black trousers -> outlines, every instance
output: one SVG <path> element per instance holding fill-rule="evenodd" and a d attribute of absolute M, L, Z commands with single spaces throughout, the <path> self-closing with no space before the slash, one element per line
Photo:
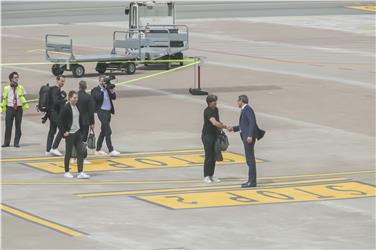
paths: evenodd
<path fill-rule="evenodd" d="M 210 176 L 208 177 L 210 177 L 214 175 L 216 161 L 215 142 L 217 137 L 213 135 L 207 134 L 203 134 L 201 137 L 204 147 L 205 152 L 204 169 L 204 177 Z"/>
<path fill-rule="evenodd" d="M 50 125 L 48 134 L 47 139 L 47 145 L 46 149 L 48 153 L 51 149 L 57 149 L 62 139 L 62 134 L 59 130 L 56 136 L 56 138 L 55 135 L 57 130 L 58 124 L 58 114 L 55 112 L 50 112 L 49 115 Z"/>
<path fill-rule="evenodd" d="M 256 184 L 257 183 L 256 168 L 256 161 L 255 157 L 254 148 L 256 140 L 257 139 L 253 137 L 252 143 L 248 143 L 246 139 L 248 138 L 243 138 L 242 134 L 241 133 L 241 137 L 244 147 L 246 160 L 249 170 L 248 177 L 248 181 L 252 183 L 252 184 Z"/>
<path fill-rule="evenodd" d="M 112 131 L 110 125 L 111 118 L 111 114 L 110 111 L 100 110 L 97 112 L 98 116 L 98 117 L 101 123 L 101 131 L 98 138 L 97 142 L 97 146 L 96 150 L 98 151 L 101 150 L 104 139 L 106 140 L 106 144 L 108 148 L 109 152 L 113 151 L 113 147 L 112 143 L 111 138 Z"/>
<path fill-rule="evenodd" d="M 82 140 L 83 142 L 87 142 L 89 130 L 89 125 L 81 125 L 80 132 L 81 130 Z"/>
<path fill-rule="evenodd" d="M 11 140 L 13 121 L 15 121 L 15 132 L 14 145 L 18 145 L 22 134 L 21 127 L 22 119 L 23 115 L 23 111 L 21 106 L 18 107 L 17 110 L 13 109 L 13 108 L 8 106 L 6 110 L 5 121 L 5 128 L 4 145 L 9 145 Z"/>
<path fill-rule="evenodd" d="M 66 147 L 64 161 L 65 172 L 69 172 L 69 166 L 73 148 L 74 147 L 76 148 L 78 172 L 82 172 L 83 170 L 83 149 L 84 145 L 82 141 L 82 136 L 80 131 L 75 132 L 77 133 L 71 134 L 65 138 L 66 140 Z"/>

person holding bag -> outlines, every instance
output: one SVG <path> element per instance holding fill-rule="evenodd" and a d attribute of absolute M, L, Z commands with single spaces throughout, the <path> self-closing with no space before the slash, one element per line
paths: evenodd
<path fill-rule="evenodd" d="M 219 133 L 219 129 L 229 128 L 219 120 L 219 112 L 217 106 L 217 102 L 218 98 L 214 95 L 207 95 L 206 101 L 208 106 L 204 111 L 204 121 L 201 138 L 203 143 L 205 152 L 204 169 L 204 182 L 207 183 L 219 182 L 220 180 L 214 177 L 214 175 L 216 160 L 221 158 L 221 156 L 217 154 L 221 152 L 216 150 L 216 143 Z"/>
<path fill-rule="evenodd" d="M 69 164 L 72 153 L 73 147 L 75 147 L 77 152 L 77 166 L 78 172 L 77 179 L 87 179 L 91 177 L 83 172 L 84 159 L 83 152 L 84 145 L 82 141 L 82 135 L 80 129 L 80 121 L 81 116 L 80 112 L 77 107 L 78 97 L 77 92 L 71 90 L 68 95 L 68 102 L 63 108 L 60 114 L 59 118 L 58 127 L 62 131 L 63 137 L 66 141 L 66 147 L 64 160 L 64 164 L 65 172 L 64 177 L 69 178 L 73 178 L 74 176 L 70 172 Z"/>

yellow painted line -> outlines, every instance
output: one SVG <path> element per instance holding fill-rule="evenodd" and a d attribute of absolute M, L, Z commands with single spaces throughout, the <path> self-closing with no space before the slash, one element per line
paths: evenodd
<path fill-rule="evenodd" d="M 73 180 L 70 182 L 66 181 L 62 182 L 61 181 L 51 182 L 41 182 L 19 181 L 5 181 L 0 183 L 3 185 L 120 185 L 127 184 L 125 185 L 152 184 L 158 184 L 181 183 L 201 183 L 203 179 L 191 180 L 168 180 L 146 181 L 90 181 L 78 182 Z M 281 179 L 302 178 L 309 177 L 332 176 L 341 175 L 364 174 L 368 174 L 375 173 L 376 170 L 362 170 L 364 171 L 340 172 L 336 172 L 320 174 L 293 175 L 285 176 L 279 176 L 259 177 L 258 180 L 266 180 Z M 227 178 L 222 181 L 244 181 L 245 178 Z"/>
<path fill-rule="evenodd" d="M 200 187 L 178 188 L 169 188 L 161 189 L 141 190 L 121 191 L 109 192 L 89 193 L 81 194 L 77 194 L 77 196 L 82 197 L 89 197 L 108 196 L 131 195 L 135 195 L 155 193 L 175 192 L 186 191 L 193 191 L 208 190 L 227 189 L 236 188 L 240 188 L 240 184 L 236 185 L 230 185 L 210 186 Z M 345 178 L 330 178 L 326 179 L 306 180 L 298 181 L 280 182 L 260 184 L 257 186 L 261 187 L 268 186 L 282 185 L 301 184 L 311 183 L 324 182 L 337 181 L 341 181 L 348 180 Z"/>
<path fill-rule="evenodd" d="M 54 54 L 66 55 L 70 56 L 71 54 L 72 53 L 61 52 L 53 51 L 49 51 L 49 53 Z M 40 52 L 45 53 L 46 50 L 44 49 L 34 49 L 32 50 L 28 50 L 27 53 Z M 75 56 L 80 56 L 77 54 L 75 54 Z M 68 57 L 67 59 L 69 59 Z M 7 66 L 6 64 L 5 66 Z M 8 66 L 10 66 L 9 64 Z"/>
<path fill-rule="evenodd" d="M 1 210 L 8 213 L 31 222 L 41 225 L 59 232 L 72 236 L 80 236 L 84 234 L 84 233 L 78 231 L 68 227 L 55 223 L 39 217 L 12 207 L 3 203 L 1 205 Z"/>
<path fill-rule="evenodd" d="M 202 166 L 204 161 L 204 157 L 202 152 L 198 153 L 173 154 L 141 156 L 117 157 L 104 159 L 92 160 L 91 163 L 85 166 L 85 172 L 113 171 L 122 170 L 152 169 L 166 168 L 187 167 Z M 51 173 L 64 173 L 64 162 L 62 161 L 27 162 L 23 164 L 31 167 Z M 223 161 L 217 163 L 218 165 L 239 164 L 243 164 L 246 162 L 244 156 L 229 152 L 223 152 Z M 71 164 L 71 171 L 77 172 L 77 164 Z M 259 160 L 255 161 L 259 163 L 263 161 Z"/>
<path fill-rule="evenodd" d="M 337 183 L 331 183 L 310 185 L 259 189 L 244 189 L 221 191 L 168 194 L 157 195 L 137 196 L 136 198 L 161 206 L 173 209 L 185 209 L 202 208 L 249 205 L 298 202 L 313 201 L 320 201 L 344 199 L 372 197 L 376 196 L 376 190 L 374 186 L 368 184 L 357 182 L 341 182 Z"/>
<path fill-rule="evenodd" d="M 181 153 L 192 152 L 205 152 L 201 149 L 188 149 L 186 150 L 176 150 L 156 151 L 134 152 L 135 153 L 123 153 L 118 156 L 129 156 L 142 155 L 161 154 Z M 1 159 L 1 162 L 11 162 L 30 161 L 48 160 L 55 159 L 64 159 L 63 155 L 62 157 L 38 157 L 18 158 L 9 158 Z M 89 156 L 89 159 L 102 158 L 106 157 L 104 156 L 96 156 L 92 155 L 94 156 Z"/>
<path fill-rule="evenodd" d="M 372 12 L 376 12 L 376 7 L 375 5 L 372 5 L 368 6 L 347 6 L 345 7 L 359 10 L 363 10 Z"/>

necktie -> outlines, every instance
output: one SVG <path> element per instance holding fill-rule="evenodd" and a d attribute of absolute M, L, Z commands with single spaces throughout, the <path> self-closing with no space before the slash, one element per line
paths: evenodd
<path fill-rule="evenodd" d="M 13 87 L 13 109 L 17 110 L 18 106 L 17 108 L 17 98 L 16 91 L 16 87 Z"/>

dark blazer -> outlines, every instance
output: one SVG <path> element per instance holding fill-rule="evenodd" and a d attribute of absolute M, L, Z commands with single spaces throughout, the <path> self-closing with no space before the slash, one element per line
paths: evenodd
<path fill-rule="evenodd" d="M 94 111 L 95 107 L 94 106 L 94 102 L 92 96 L 85 91 L 83 90 L 79 90 L 78 93 L 78 101 L 77 106 L 80 113 L 80 124 L 84 126 L 93 125 L 95 121 L 94 118 Z"/>
<path fill-rule="evenodd" d="M 67 103 L 62 109 L 60 113 L 58 122 L 58 126 L 62 133 L 64 138 L 64 133 L 70 131 L 73 121 L 73 112 L 70 103 Z M 80 114 L 79 120 L 81 121 L 81 111 Z M 80 125 L 81 127 L 81 122 Z"/>
<path fill-rule="evenodd" d="M 255 114 L 252 108 L 248 105 L 246 106 L 245 106 L 241 113 L 238 126 L 234 126 L 234 131 L 236 132 L 241 131 L 242 139 L 245 140 L 249 137 L 258 138 L 260 137 L 260 133 L 265 133 L 265 132 L 259 129 L 256 120 Z"/>
<path fill-rule="evenodd" d="M 56 112 L 59 114 L 66 102 L 66 98 L 65 100 L 61 95 L 61 89 L 57 86 L 52 86 L 50 90 L 50 112 Z"/>
<path fill-rule="evenodd" d="M 100 86 L 96 86 L 98 87 L 93 88 L 91 92 L 91 96 L 92 96 L 95 103 L 95 112 L 96 112 L 101 109 L 102 103 L 103 105 L 104 95 L 104 91 L 103 93 Z M 105 89 L 106 92 L 107 90 L 110 98 L 111 106 L 111 113 L 113 114 L 115 113 L 114 106 L 112 100 L 115 100 L 116 98 L 116 93 L 111 93 L 109 90 Z"/>

